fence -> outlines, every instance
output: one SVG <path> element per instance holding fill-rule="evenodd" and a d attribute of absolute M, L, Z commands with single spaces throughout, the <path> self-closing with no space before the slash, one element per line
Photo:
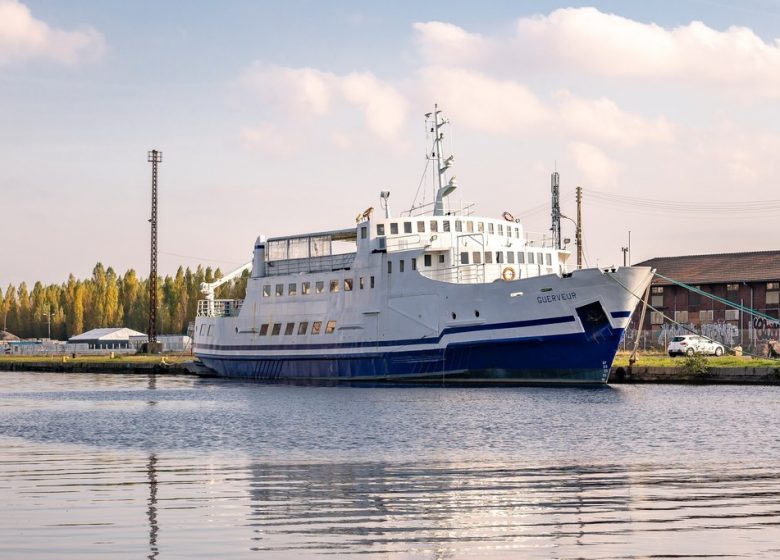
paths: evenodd
<path fill-rule="evenodd" d="M 729 349 L 739 345 L 746 354 L 762 355 L 766 354 L 768 342 L 778 340 L 778 329 L 740 329 L 729 323 L 714 323 L 703 325 L 699 327 L 688 326 L 689 330 L 678 325 L 664 324 L 661 329 L 650 331 L 644 330 L 639 334 L 632 324 L 625 332 L 621 345 L 621 350 L 632 351 L 638 336 L 639 340 L 639 351 L 665 352 L 673 337 L 688 334 L 699 334 L 721 343 Z"/>

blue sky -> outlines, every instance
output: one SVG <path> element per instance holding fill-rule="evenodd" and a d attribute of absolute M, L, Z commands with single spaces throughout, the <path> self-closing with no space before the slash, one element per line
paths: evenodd
<path fill-rule="evenodd" d="M 549 174 L 557 165 L 564 194 L 564 211 L 573 213 L 573 187 L 584 187 L 586 252 L 590 265 L 618 264 L 630 229 L 634 261 L 665 255 L 777 249 L 777 213 L 750 210 L 745 202 L 780 200 L 777 189 L 780 79 L 780 5 L 776 2 L 529 2 L 157 2 L 0 0 L 0 237 L 0 286 L 25 281 L 63 282 L 69 273 L 87 277 L 95 262 L 148 274 L 149 148 L 162 149 L 160 269 L 171 274 L 178 265 L 212 264 L 227 269 L 249 260 L 254 237 L 345 227 L 387 187 L 397 212 L 410 206 L 424 166 L 423 116 L 438 101 L 450 116 L 460 197 L 475 202 L 481 215 L 497 216 L 506 209 L 522 217 L 528 231 L 548 229 Z M 733 205 L 733 212 L 698 213 L 665 205 L 639 209 L 615 202 L 619 196 L 667 201 Z"/>

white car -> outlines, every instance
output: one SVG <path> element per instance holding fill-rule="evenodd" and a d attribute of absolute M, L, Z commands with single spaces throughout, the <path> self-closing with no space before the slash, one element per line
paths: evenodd
<path fill-rule="evenodd" d="M 719 356 L 723 355 L 725 351 L 725 347 L 719 343 L 697 335 L 683 335 L 679 336 L 675 336 L 668 345 L 668 354 L 673 357 L 679 355 L 686 355 L 691 356 L 695 354 L 705 354 Z"/>

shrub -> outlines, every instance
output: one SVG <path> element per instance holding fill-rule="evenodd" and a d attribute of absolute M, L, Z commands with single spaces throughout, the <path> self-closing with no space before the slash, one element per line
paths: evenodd
<path fill-rule="evenodd" d="M 700 354 L 695 354 L 690 356 L 686 356 L 681 367 L 683 373 L 690 376 L 699 376 L 706 375 L 709 370 L 709 363 L 706 357 Z"/>

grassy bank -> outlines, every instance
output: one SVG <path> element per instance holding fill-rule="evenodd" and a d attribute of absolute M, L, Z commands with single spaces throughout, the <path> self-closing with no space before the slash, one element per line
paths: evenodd
<path fill-rule="evenodd" d="M 154 355 L 117 355 L 113 358 L 107 355 L 78 355 L 74 358 L 69 355 L 61 356 L 36 355 L 30 356 L 8 355 L 0 355 L 0 364 L 5 363 L 45 363 L 58 364 L 72 362 L 95 364 L 109 363 L 114 364 L 159 364 L 164 362 L 168 364 L 179 364 L 193 360 L 193 356 L 187 355 L 172 354 Z"/>
<path fill-rule="evenodd" d="M 763 358 L 740 357 L 724 355 L 720 357 L 711 356 L 707 356 L 707 360 L 709 367 L 715 368 L 754 367 L 780 367 L 780 360 L 775 359 Z M 636 365 L 646 367 L 663 367 L 668 368 L 681 367 L 685 358 L 680 357 L 673 358 L 664 353 L 639 353 Z M 628 367 L 630 352 L 619 352 L 616 357 L 613 363 L 613 367 Z"/>

